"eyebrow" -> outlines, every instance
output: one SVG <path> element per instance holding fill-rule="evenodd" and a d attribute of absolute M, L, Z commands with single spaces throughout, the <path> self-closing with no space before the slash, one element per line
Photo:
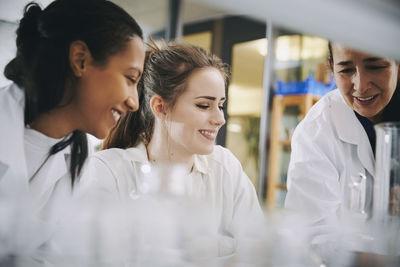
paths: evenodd
<path fill-rule="evenodd" d="M 362 61 L 367 62 L 374 62 L 378 61 L 385 60 L 384 58 L 376 57 L 372 57 L 370 58 L 365 59 Z"/>
<path fill-rule="evenodd" d="M 215 101 L 216 99 L 216 97 L 208 96 L 198 96 L 200 97 L 197 97 L 194 99 L 198 99 L 202 98 Z M 219 100 L 222 101 L 226 99 L 226 97 L 224 97 Z"/>
<path fill-rule="evenodd" d="M 371 58 L 367 58 L 363 60 L 364 63 L 368 63 L 384 60 L 384 58 L 376 57 L 369 57 Z M 353 64 L 353 62 L 351 61 L 340 61 L 342 62 L 338 62 L 336 65 L 344 66 L 348 66 Z"/>

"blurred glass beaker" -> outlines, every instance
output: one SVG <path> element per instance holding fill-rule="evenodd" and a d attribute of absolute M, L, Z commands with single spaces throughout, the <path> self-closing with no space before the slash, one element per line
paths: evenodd
<path fill-rule="evenodd" d="M 400 216 L 400 135 L 400 123 L 388 122 L 375 125 L 376 137 L 377 137 L 375 174 L 373 204 L 373 216 L 380 218 L 387 218 L 387 215 L 394 216 Z"/>
<path fill-rule="evenodd" d="M 367 179 L 366 175 L 362 173 L 359 173 L 350 177 L 350 180 L 347 185 L 347 189 L 345 192 L 346 196 L 346 206 L 349 210 L 349 211 L 362 214 L 367 214 Z"/>
<path fill-rule="evenodd" d="M 218 252 L 218 226 L 215 222 L 211 208 L 206 205 L 207 201 L 199 197 L 193 190 L 193 180 L 197 176 L 192 176 L 186 166 L 179 164 L 167 163 L 144 163 L 137 166 L 137 176 L 135 180 L 135 187 L 131 191 L 129 195 L 133 215 L 130 224 L 134 226 L 131 235 L 132 248 L 129 257 L 129 262 L 135 266 L 194 266 L 201 263 L 205 266 L 211 266 Z"/>

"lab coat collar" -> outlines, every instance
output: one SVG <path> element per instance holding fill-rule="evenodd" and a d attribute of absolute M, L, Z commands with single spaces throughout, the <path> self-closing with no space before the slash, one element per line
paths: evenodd
<path fill-rule="evenodd" d="M 144 163 L 148 163 L 149 161 L 147 154 L 147 150 L 145 144 L 142 142 L 135 147 L 129 148 L 125 151 L 127 151 L 126 157 L 127 155 L 128 159 L 134 162 Z M 202 155 L 195 155 L 194 158 L 194 162 L 193 171 L 197 171 L 201 173 L 206 174 L 208 169 L 208 166 L 206 158 Z"/>
<path fill-rule="evenodd" d="M 357 118 L 354 112 L 345 102 L 339 91 L 338 91 L 338 101 L 334 101 L 332 102 L 334 113 L 332 117 L 338 134 L 339 139 L 347 143 L 353 144 L 357 146 L 357 153 L 360 160 L 363 165 L 372 176 L 374 176 L 374 155 L 367 134 L 364 129 L 362 125 Z"/>

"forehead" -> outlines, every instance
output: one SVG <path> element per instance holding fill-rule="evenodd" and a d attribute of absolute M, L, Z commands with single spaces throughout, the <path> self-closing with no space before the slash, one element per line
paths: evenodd
<path fill-rule="evenodd" d="M 334 59 L 348 59 L 357 58 L 361 59 L 368 58 L 377 58 L 377 56 L 372 54 L 367 53 L 354 49 L 348 47 L 341 44 L 335 43 L 333 44 L 332 45 L 332 55 Z"/>
<path fill-rule="evenodd" d="M 191 96 L 196 95 L 200 95 L 198 94 L 219 97 L 225 97 L 225 82 L 222 75 L 220 71 L 212 67 L 208 67 L 194 70 L 189 76 L 186 82 L 186 89 L 184 94 Z"/>
<path fill-rule="evenodd" d="M 109 58 L 110 65 L 117 65 L 128 68 L 132 67 L 138 69 L 141 73 L 143 70 L 143 66 L 145 58 L 145 49 L 143 40 L 139 37 L 135 35 L 128 40 L 125 45 L 123 50 L 120 51 L 114 55 Z"/>

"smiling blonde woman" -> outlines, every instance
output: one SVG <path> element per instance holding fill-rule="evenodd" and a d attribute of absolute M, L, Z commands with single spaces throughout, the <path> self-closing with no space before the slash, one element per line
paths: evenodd
<path fill-rule="evenodd" d="M 137 174 L 143 164 L 153 163 L 170 164 L 178 163 L 186 167 L 185 183 L 192 185 L 190 194 L 202 199 L 213 207 L 218 219 L 218 229 L 221 236 L 219 243 L 219 255 L 228 255 L 235 251 L 237 232 L 240 222 L 262 220 L 263 216 L 253 185 L 243 170 L 240 163 L 228 149 L 214 145 L 219 129 L 225 124 L 223 109 L 226 98 L 225 89 L 228 74 L 227 69 L 220 59 L 193 45 L 182 43 L 169 43 L 159 48 L 153 44 L 148 52 L 141 84 L 141 99 L 139 112 L 131 113 L 119 123 L 106 140 L 104 145 L 107 149 L 94 155 L 90 161 L 89 167 L 93 186 L 88 187 L 92 189 L 97 188 L 100 192 L 118 197 L 129 197 L 129 193 L 137 189 L 138 179 Z"/>

